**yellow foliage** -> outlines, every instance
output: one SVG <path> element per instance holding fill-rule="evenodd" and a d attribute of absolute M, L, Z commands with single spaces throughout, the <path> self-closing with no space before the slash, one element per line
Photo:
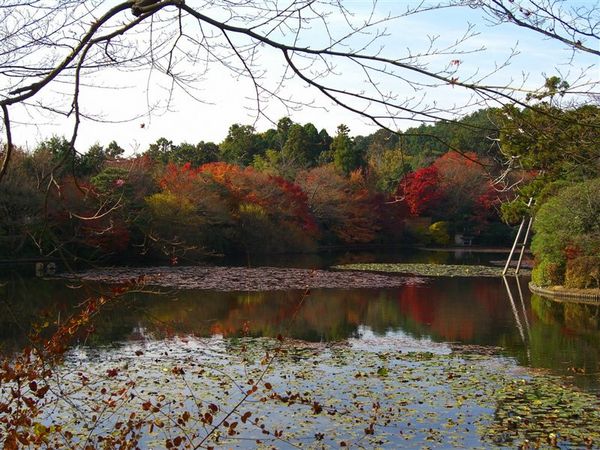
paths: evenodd
<path fill-rule="evenodd" d="M 164 220 L 169 222 L 182 223 L 189 223 L 194 221 L 195 212 L 195 208 L 192 202 L 188 199 L 184 197 L 176 195 L 168 191 L 154 194 L 146 198 L 146 202 L 154 219 Z"/>
<path fill-rule="evenodd" d="M 441 222 L 436 222 L 432 224 L 429 228 L 429 233 L 434 244 L 441 245 L 450 245 L 450 237 L 448 227 L 448 223 L 443 221 L 439 221 Z"/>

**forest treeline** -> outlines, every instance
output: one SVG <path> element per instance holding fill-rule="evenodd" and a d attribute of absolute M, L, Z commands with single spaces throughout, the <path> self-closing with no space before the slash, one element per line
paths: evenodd
<path fill-rule="evenodd" d="M 116 141 L 104 146 L 94 145 L 84 153 L 73 154 L 66 139 L 55 136 L 39 144 L 31 153 L 20 149 L 1 187 L 0 245 L 5 254 L 18 255 L 40 254 L 95 259 L 140 256 L 194 257 L 206 253 L 309 251 L 324 245 L 426 243 L 448 244 L 454 232 L 476 235 L 483 243 L 507 237 L 507 227 L 501 224 L 498 213 L 500 197 L 491 184 L 488 172 L 496 163 L 498 131 L 490 117 L 491 110 L 481 110 L 464 118 L 460 127 L 439 123 L 410 129 L 400 136 L 382 129 L 368 136 L 351 136 L 349 128 L 340 124 L 334 136 L 310 123 L 299 124 L 284 116 L 274 128 L 259 133 L 250 125 L 232 124 L 223 142 L 178 143 L 161 137 L 141 154 L 128 157 Z M 408 229 L 404 224 L 409 217 L 426 216 L 425 227 Z M 430 231 L 427 224 L 436 224 Z"/>
<path fill-rule="evenodd" d="M 106 146 L 94 145 L 83 153 L 73 153 L 64 137 L 54 137 L 40 143 L 32 152 L 18 150 L 0 189 L 0 251 L 7 256 L 49 255 L 85 259 L 121 261 L 131 258 L 194 260 L 207 254 L 312 251 L 320 247 L 374 244 L 453 244 L 455 234 L 471 236 L 476 244 L 503 245 L 511 242 L 512 228 L 524 215 L 541 213 L 534 242 L 539 269 L 533 276 L 542 284 L 564 282 L 569 261 L 577 259 L 588 270 L 600 241 L 596 219 L 580 225 L 581 231 L 555 240 L 552 233 L 556 217 L 568 217 L 565 212 L 544 213 L 543 206 L 557 196 L 566 195 L 574 217 L 594 217 L 597 200 L 575 202 L 576 194 L 562 194 L 562 189 L 578 190 L 598 177 L 598 108 L 592 105 L 563 109 L 542 102 L 534 109 L 484 109 L 464 117 L 459 123 L 435 123 L 412 128 L 398 134 L 381 129 L 368 136 L 353 136 L 346 125 L 340 125 L 333 136 L 311 123 L 299 124 L 284 116 L 275 127 L 259 133 L 250 125 L 232 124 L 223 142 L 175 143 L 162 137 L 142 153 L 128 157 L 116 141 Z M 534 206 L 526 209 L 530 197 Z"/>

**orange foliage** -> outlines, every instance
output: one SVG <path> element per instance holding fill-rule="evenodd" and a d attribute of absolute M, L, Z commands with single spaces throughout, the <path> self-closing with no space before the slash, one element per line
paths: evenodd
<path fill-rule="evenodd" d="M 190 163 L 186 163 L 182 167 L 172 163 L 169 163 L 166 167 L 159 181 L 160 188 L 164 190 L 181 195 L 192 192 L 192 185 L 196 182 L 198 174 L 200 170 L 192 168 Z"/>
<path fill-rule="evenodd" d="M 238 204 L 254 204 L 265 210 L 272 220 L 285 222 L 289 224 L 299 224 L 306 233 L 313 234 L 316 230 L 316 225 L 309 209 L 306 196 L 300 187 L 278 176 L 273 176 L 255 171 L 252 167 L 242 168 L 238 166 L 220 162 L 204 164 L 198 169 L 201 173 L 210 174 L 213 179 L 227 188 Z"/>
<path fill-rule="evenodd" d="M 298 174 L 296 182 L 307 193 L 310 208 L 326 237 L 336 239 L 346 243 L 364 243 L 373 241 L 379 228 L 377 215 L 373 207 L 373 197 L 366 188 L 362 174 L 355 171 L 348 180 L 334 170 L 333 166 L 321 166 Z"/>
<path fill-rule="evenodd" d="M 183 221 L 181 225 L 191 227 L 188 233 L 181 229 L 177 232 L 178 238 L 184 235 L 193 240 L 195 235 L 204 231 L 210 235 L 208 239 L 226 240 L 229 244 L 247 249 L 251 247 L 260 250 L 262 245 L 268 244 L 276 250 L 284 250 L 290 246 L 294 248 L 305 245 L 310 245 L 317 230 L 316 224 L 308 206 L 307 198 L 301 188 L 280 177 L 276 177 L 247 168 L 221 162 L 214 162 L 193 169 L 189 163 L 182 166 L 171 164 L 167 165 L 159 181 L 162 190 L 170 195 L 177 204 L 183 205 L 189 220 Z M 224 229 L 218 229 L 219 225 L 233 226 L 220 239 L 217 235 Z M 172 218 L 163 217 L 157 210 L 155 219 L 174 222 Z M 209 224 L 216 227 L 210 230 L 206 229 L 202 224 Z"/>

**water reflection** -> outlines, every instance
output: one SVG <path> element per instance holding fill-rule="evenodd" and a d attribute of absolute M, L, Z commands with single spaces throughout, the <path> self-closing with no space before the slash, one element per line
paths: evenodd
<path fill-rule="evenodd" d="M 305 298 L 301 291 L 255 292 L 223 292 L 187 291 L 157 294 L 133 294 L 110 306 L 95 323 L 96 332 L 79 338 L 89 346 L 110 345 L 151 336 L 155 338 L 190 335 L 206 337 L 218 334 L 228 337 L 247 336 L 263 336 L 274 337 L 281 334 L 292 338 L 315 342 L 360 339 L 366 329 L 375 336 L 407 335 L 412 338 L 444 343 L 454 342 L 501 347 L 523 365 L 553 369 L 563 374 L 576 375 L 587 374 L 586 383 L 597 383 L 600 369 L 600 305 L 561 303 L 529 294 L 525 279 L 461 278 L 436 278 L 424 285 L 387 289 L 334 290 L 326 289 L 313 291 Z M 24 344 L 26 332 L 34 322 L 55 322 L 67 316 L 75 305 L 87 296 L 96 294 L 92 288 L 68 289 L 61 284 L 34 280 L 22 280 L 4 285 L 0 290 L 3 300 L 0 304 L 0 350 L 11 351 Z"/>
<path fill-rule="evenodd" d="M 213 260 L 218 265 L 258 267 L 263 266 L 275 267 L 326 268 L 336 265 L 358 263 L 416 263 L 439 264 L 469 264 L 473 265 L 482 264 L 486 265 L 493 261 L 502 266 L 508 252 L 503 250 L 491 251 L 481 251 L 474 249 L 461 248 L 453 250 L 439 249 L 392 249 L 387 248 L 376 251 L 371 250 L 359 251 L 355 250 L 349 251 L 342 251 L 336 250 L 307 254 L 302 253 L 293 255 L 284 254 L 257 255 L 250 257 L 239 255 Z"/>
<path fill-rule="evenodd" d="M 573 375 L 586 374 L 595 379 L 597 384 L 600 380 L 600 305 L 568 302 L 559 302 L 533 294 L 531 300 L 531 308 L 536 321 L 531 331 L 531 365 L 537 367 L 554 368 Z"/>
<path fill-rule="evenodd" d="M 520 277 L 516 276 L 510 280 L 514 280 L 514 284 L 516 285 L 516 295 L 513 294 L 513 290 L 511 284 L 506 276 L 501 276 L 506 289 L 507 297 L 511 307 L 515 321 L 515 323 L 527 352 L 527 363 L 529 363 L 531 358 L 529 347 L 529 343 L 531 336 L 530 327 L 525 304 L 523 291 L 521 287 Z M 518 296 L 518 307 L 515 299 L 516 296 Z"/>

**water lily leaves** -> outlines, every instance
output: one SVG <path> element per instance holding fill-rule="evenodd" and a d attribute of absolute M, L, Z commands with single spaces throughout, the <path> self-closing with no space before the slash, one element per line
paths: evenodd
<path fill-rule="evenodd" d="M 374 272 L 395 273 L 400 273 L 434 277 L 442 276 L 447 277 L 501 277 L 503 268 L 478 265 L 427 264 L 415 263 L 362 263 L 360 264 L 348 264 L 333 266 L 334 269 Z M 526 275 L 531 272 L 525 269 L 521 269 L 520 274 Z"/>
<path fill-rule="evenodd" d="M 143 448 L 163 448 L 167 443 L 195 446 L 204 439 L 203 447 L 228 448 L 278 448 L 288 443 L 306 448 L 339 448 L 342 442 L 353 448 L 484 448 L 528 445 L 590 447 L 600 442 L 600 406 L 596 397 L 564 384 L 561 379 L 540 373 L 525 374 L 511 359 L 492 354 L 412 352 L 404 353 L 373 347 L 369 349 L 290 342 L 264 338 L 241 338 L 234 341 L 190 338 L 186 340 L 146 341 L 142 355 L 135 343 L 116 348 L 98 349 L 81 360 L 69 354 L 55 378 L 61 382 L 49 392 L 63 392 L 65 396 L 49 399 L 53 405 L 32 432 L 52 434 L 52 425 L 60 424 L 63 435 L 67 430 L 78 443 L 87 439 L 96 444 L 108 436 L 115 438 L 129 426 L 136 414 L 147 422 L 139 430 L 139 446 Z M 261 363 L 266 355 L 278 355 L 266 365 Z M 116 367 L 120 368 L 116 377 L 107 372 Z M 77 374 L 86 373 L 86 384 Z M 232 409 L 241 402 L 238 411 Z"/>

